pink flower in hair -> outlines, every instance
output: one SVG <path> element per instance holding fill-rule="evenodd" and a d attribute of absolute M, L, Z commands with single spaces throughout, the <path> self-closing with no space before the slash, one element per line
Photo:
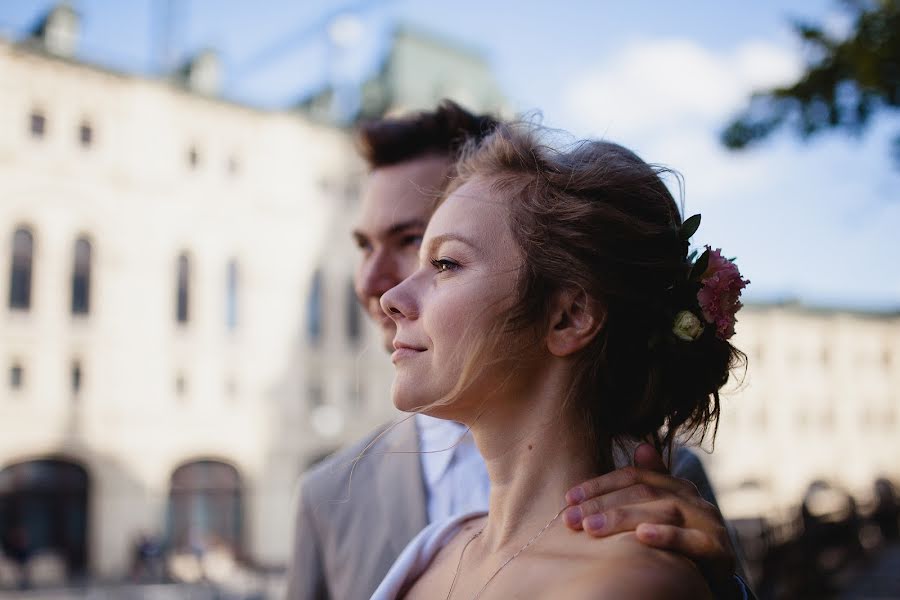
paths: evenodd
<path fill-rule="evenodd" d="M 708 322 L 715 325 L 717 334 L 721 339 L 726 340 L 733 336 L 735 332 L 736 312 L 743 306 L 739 299 L 742 291 L 750 282 L 742 278 L 736 264 L 721 255 L 721 249 L 712 250 L 708 245 L 709 261 L 706 271 L 700 276 L 701 288 L 698 293 L 698 301 L 704 317 Z"/>

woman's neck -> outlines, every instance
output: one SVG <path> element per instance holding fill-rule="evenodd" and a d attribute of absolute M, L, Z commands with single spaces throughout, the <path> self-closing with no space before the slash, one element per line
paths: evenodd
<path fill-rule="evenodd" d="M 470 424 L 478 448 L 486 463 L 491 483 L 489 517 L 482 536 L 487 548 L 499 550 L 508 545 L 517 546 L 524 543 L 552 519 L 565 505 L 564 497 L 567 490 L 580 482 L 600 474 L 596 447 L 585 440 L 583 424 L 578 424 L 571 411 L 563 410 L 565 391 L 570 380 L 567 370 L 556 369 L 535 378 L 529 377 L 528 383 L 486 400 L 487 409 Z"/>

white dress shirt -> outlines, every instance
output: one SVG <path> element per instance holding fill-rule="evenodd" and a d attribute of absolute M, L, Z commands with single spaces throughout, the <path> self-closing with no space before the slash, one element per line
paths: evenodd
<path fill-rule="evenodd" d="M 486 511 L 488 507 L 490 484 L 485 464 L 474 442 L 472 435 L 464 425 L 451 421 L 438 419 L 418 413 L 415 417 L 420 446 L 420 456 L 425 482 L 427 502 L 427 512 L 429 523 L 443 521 L 453 516 L 476 511 Z"/>

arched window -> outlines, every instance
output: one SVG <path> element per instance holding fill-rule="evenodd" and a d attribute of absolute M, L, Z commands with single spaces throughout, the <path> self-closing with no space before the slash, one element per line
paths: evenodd
<path fill-rule="evenodd" d="M 75 242 L 72 278 L 72 286 L 71 309 L 73 315 L 85 315 L 89 313 L 90 301 L 91 257 L 91 243 L 86 238 L 80 238 Z"/>
<path fill-rule="evenodd" d="M 64 460 L 43 459 L 12 464 L 0 471 L 0 539 L 3 543 L 3 550 L 10 555 L 31 556 L 44 552 L 51 552 L 60 556 L 65 562 L 69 576 L 84 575 L 87 566 L 88 550 L 88 522 L 90 482 L 88 472 L 81 466 Z"/>
<path fill-rule="evenodd" d="M 33 255 L 33 237 L 31 231 L 25 228 L 20 228 L 15 231 L 12 242 L 9 307 L 13 309 L 27 310 L 30 308 Z"/>
<path fill-rule="evenodd" d="M 307 331 L 309 342 L 313 345 L 317 345 L 320 341 L 322 336 L 323 304 L 324 284 L 322 270 L 317 270 L 313 276 L 307 308 Z"/>
<path fill-rule="evenodd" d="M 10 371 L 10 381 L 9 379 L 10 386 L 13 390 L 17 390 L 23 387 L 24 371 L 21 365 L 17 362 L 12 364 Z"/>
<path fill-rule="evenodd" d="M 226 326 L 229 331 L 233 330 L 237 327 L 238 317 L 238 270 L 238 266 L 236 260 L 232 260 L 227 264 L 226 275 Z"/>
<path fill-rule="evenodd" d="M 347 335 L 350 342 L 355 344 L 359 342 L 361 335 L 361 318 L 360 309 L 353 281 L 351 279 L 348 283 L 345 294 L 346 312 L 346 325 Z"/>
<path fill-rule="evenodd" d="M 195 169 L 199 166 L 200 157 L 198 149 L 194 146 L 189 148 L 188 155 L 188 164 L 191 169 Z"/>
<path fill-rule="evenodd" d="M 30 115 L 29 124 L 32 137 L 39 138 L 44 138 L 46 127 L 46 120 L 45 116 L 42 112 L 35 110 Z"/>
<path fill-rule="evenodd" d="M 178 323 L 186 324 L 189 319 L 189 298 L 190 276 L 190 260 L 186 253 L 182 253 L 177 260 L 177 280 L 176 303 L 176 319 Z"/>
<path fill-rule="evenodd" d="M 168 540 L 172 548 L 179 550 L 194 550 L 216 544 L 220 544 L 236 553 L 240 552 L 242 535 L 242 485 L 239 473 L 233 466 L 219 461 L 200 460 L 185 464 L 174 471 L 172 476 L 169 500 Z"/>
<path fill-rule="evenodd" d="M 89 121 L 85 120 L 86 121 L 82 121 L 79 127 L 79 142 L 82 147 L 86 148 L 91 146 L 93 140 L 93 129 Z"/>

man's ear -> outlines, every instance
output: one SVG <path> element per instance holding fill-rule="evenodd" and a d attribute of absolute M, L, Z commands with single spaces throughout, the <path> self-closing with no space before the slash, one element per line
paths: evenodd
<path fill-rule="evenodd" d="M 551 305 L 550 318 L 547 334 L 547 346 L 550 353 L 556 356 L 563 357 L 573 354 L 588 345 L 594 338 L 605 322 L 606 314 L 598 302 L 593 299 L 582 289 L 567 289 L 555 294 Z"/>

